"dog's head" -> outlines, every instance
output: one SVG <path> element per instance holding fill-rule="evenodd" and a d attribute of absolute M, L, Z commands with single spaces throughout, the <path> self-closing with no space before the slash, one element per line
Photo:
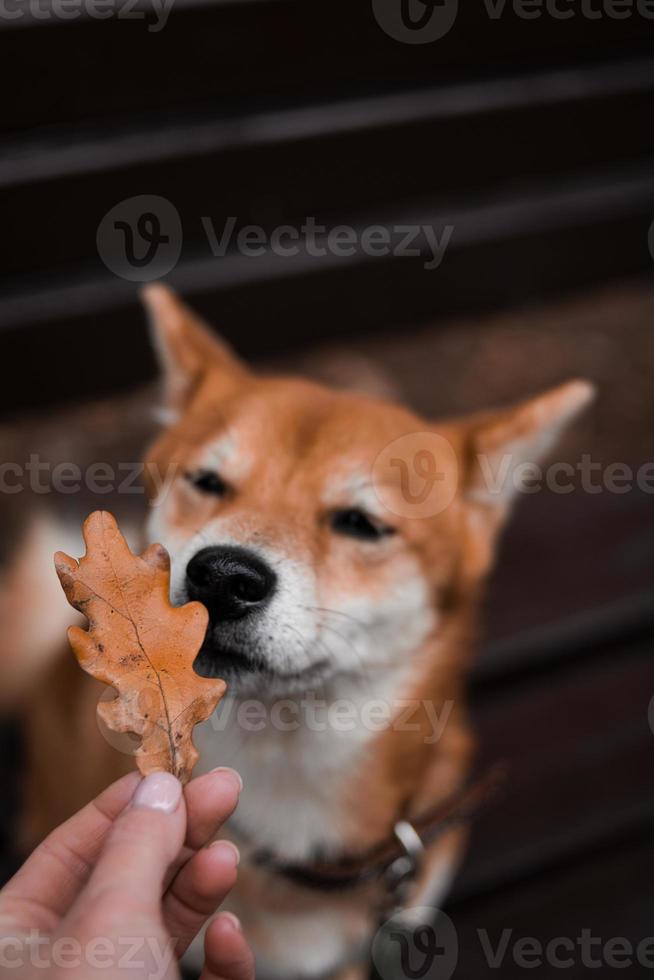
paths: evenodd
<path fill-rule="evenodd" d="M 471 595 L 491 562 L 494 541 L 514 496 L 520 464 L 539 458 L 593 393 L 585 382 L 571 382 L 512 409 L 440 423 L 427 422 L 398 405 L 296 379 L 255 376 L 164 286 L 151 286 L 146 295 L 165 377 L 170 423 L 151 450 L 147 464 L 153 501 L 149 535 L 167 546 L 172 558 L 174 602 L 200 599 L 210 611 L 210 626 L 195 668 L 202 674 L 223 676 L 239 692 L 290 692 L 306 689 L 335 675 L 354 675 L 401 667 L 437 635 L 447 608 Z"/>

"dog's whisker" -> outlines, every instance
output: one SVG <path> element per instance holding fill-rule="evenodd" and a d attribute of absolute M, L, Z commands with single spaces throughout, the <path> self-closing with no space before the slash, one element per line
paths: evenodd
<path fill-rule="evenodd" d="M 305 655 L 310 648 L 311 642 L 304 637 L 299 629 L 293 625 L 287 622 L 282 625 L 287 629 L 290 630 L 300 638 L 301 644 L 300 651 Z M 317 645 L 317 649 L 322 650 L 325 654 L 329 655 L 330 652 L 326 646 L 325 647 L 320 637 L 313 641 Z"/>
<path fill-rule="evenodd" d="M 327 607 L 323 607 L 311 605 L 303 605 L 299 607 L 308 611 L 321 612 L 348 619 L 356 624 L 362 629 L 367 628 L 367 623 L 348 613 Z"/>
<path fill-rule="evenodd" d="M 337 635 L 345 644 L 358 660 L 361 676 L 372 667 L 387 667 L 391 665 L 391 661 L 369 659 L 363 656 L 352 642 L 346 636 L 329 624 L 323 622 L 322 627 Z"/>

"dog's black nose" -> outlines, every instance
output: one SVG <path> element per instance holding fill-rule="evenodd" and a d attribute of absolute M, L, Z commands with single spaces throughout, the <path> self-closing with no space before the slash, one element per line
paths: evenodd
<path fill-rule="evenodd" d="M 201 601 L 208 609 L 212 618 L 219 620 L 232 620 L 241 618 L 262 607 L 271 598 L 276 582 L 276 575 L 268 565 L 254 554 L 240 547 L 205 547 L 191 559 L 186 568 L 188 598 Z"/>

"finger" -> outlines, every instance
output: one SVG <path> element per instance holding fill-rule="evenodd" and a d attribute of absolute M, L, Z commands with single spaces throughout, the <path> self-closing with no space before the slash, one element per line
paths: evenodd
<path fill-rule="evenodd" d="M 193 850 L 203 847 L 213 839 L 226 819 L 231 815 L 237 804 L 242 785 L 241 777 L 233 769 L 220 768 L 190 781 L 185 790 L 188 819 L 186 845 Z"/>
<path fill-rule="evenodd" d="M 15 927 L 51 931 L 67 911 L 86 883 L 114 822 L 130 801 L 140 780 L 138 773 L 131 773 L 118 781 L 47 837 L 0 893 L 0 920 L 13 922 Z"/>
<path fill-rule="evenodd" d="M 166 872 L 181 850 L 186 832 L 186 808 L 181 784 L 172 774 L 164 772 L 157 772 L 146 776 L 138 786 L 131 804 L 115 822 L 86 887 L 71 910 L 67 921 L 73 929 L 80 921 L 89 924 L 100 920 L 115 928 L 124 922 L 126 926 L 150 917 L 159 918 L 160 906 Z"/>
<path fill-rule="evenodd" d="M 175 863 L 170 868 L 165 881 L 166 888 L 170 885 L 183 866 L 193 858 L 197 851 L 204 847 L 214 839 L 225 821 L 235 809 L 242 786 L 242 779 L 233 769 L 219 768 L 195 779 L 185 787 L 185 796 L 187 811 L 187 830 L 186 841 Z"/>
<path fill-rule="evenodd" d="M 200 851 L 181 869 L 164 898 L 163 907 L 164 918 L 169 935 L 177 937 L 176 951 L 178 956 L 182 955 L 208 919 L 214 914 L 236 882 L 239 853 L 235 845 L 227 841 L 218 841 L 209 847 Z"/>
<path fill-rule="evenodd" d="M 220 913 L 209 926 L 205 938 L 205 964 L 200 980 L 254 980 L 255 972 L 254 957 L 243 935 L 238 919 L 229 913 Z"/>

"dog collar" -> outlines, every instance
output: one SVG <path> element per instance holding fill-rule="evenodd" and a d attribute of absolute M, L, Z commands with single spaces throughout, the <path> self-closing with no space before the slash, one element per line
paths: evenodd
<path fill-rule="evenodd" d="M 382 881 L 391 897 L 400 903 L 408 887 L 420 874 L 426 849 L 450 829 L 470 821 L 506 779 L 506 767 L 501 763 L 493 766 L 479 777 L 468 781 L 457 791 L 443 802 L 411 821 L 401 818 L 395 822 L 391 836 L 360 855 L 346 855 L 334 861 L 317 861 L 305 864 L 287 863 L 279 860 L 268 850 L 255 852 L 252 859 L 256 865 L 281 876 L 298 885 L 318 891 L 342 891 Z"/>

